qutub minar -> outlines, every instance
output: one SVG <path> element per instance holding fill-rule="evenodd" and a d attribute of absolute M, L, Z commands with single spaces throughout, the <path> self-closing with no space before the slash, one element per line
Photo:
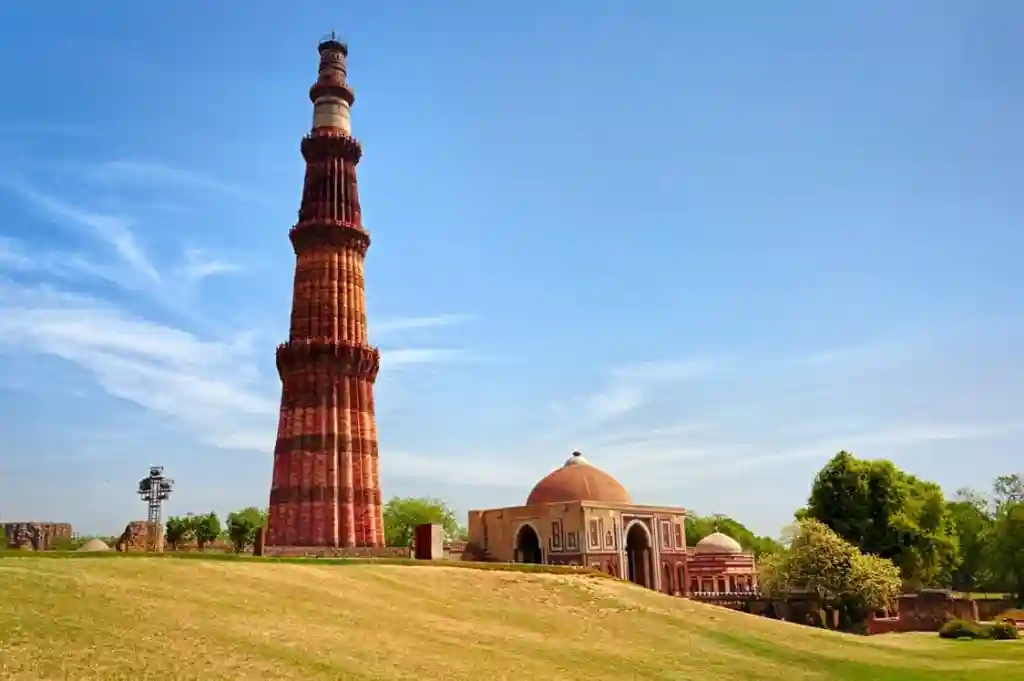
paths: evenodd
<path fill-rule="evenodd" d="M 273 547 L 383 547 L 384 541 L 373 387 L 379 368 L 379 351 L 367 343 L 364 260 L 371 239 L 362 224 L 356 176 L 362 146 L 351 136 L 350 111 L 355 95 L 346 81 L 348 47 L 331 36 L 319 44 L 320 61 L 318 78 L 308 92 L 314 108 L 311 132 L 300 142 L 306 168 L 299 218 L 289 235 L 296 255 L 293 300 L 288 341 L 277 348 L 276 361 L 282 384 L 280 418 L 274 456 L 266 545 Z"/>

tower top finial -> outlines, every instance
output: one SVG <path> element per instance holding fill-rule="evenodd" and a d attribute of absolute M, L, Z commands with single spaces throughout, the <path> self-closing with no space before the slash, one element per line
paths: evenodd
<path fill-rule="evenodd" d="M 319 57 L 318 79 L 310 89 L 309 95 L 314 107 L 312 132 L 333 130 L 351 136 L 350 121 L 350 108 L 354 100 L 354 94 L 351 87 L 346 83 L 348 49 L 347 44 L 338 40 L 336 35 L 333 31 L 321 39 L 318 47 Z"/>
<path fill-rule="evenodd" d="M 347 43 L 339 39 L 335 31 L 331 31 L 323 36 L 320 40 L 318 45 L 318 49 L 321 53 L 328 52 L 339 51 L 346 56 L 348 55 L 348 48 Z"/>

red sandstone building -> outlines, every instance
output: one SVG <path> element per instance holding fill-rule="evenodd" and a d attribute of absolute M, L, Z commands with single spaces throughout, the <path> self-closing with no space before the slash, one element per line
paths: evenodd
<path fill-rule="evenodd" d="M 298 219 L 289 235 L 296 255 L 293 300 L 288 341 L 277 348 L 276 361 L 282 384 L 281 410 L 274 456 L 266 543 L 268 547 L 311 548 L 383 547 L 384 541 L 373 389 L 379 366 L 379 352 L 368 343 L 365 303 L 364 259 L 371 240 L 363 226 L 355 170 L 363 150 L 350 131 L 350 111 L 355 95 L 346 81 L 348 47 L 332 37 L 320 43 L 319 76 L 308 93 L 314 109 L 311 131 L 300 144 L 307 167 Z"/>
<path fill-rule="evenodd" d="M 537 482 L 523 506 L 469 512 L 469 555 L 486 560 L 591 566 L 618 577 L 667 594 L 705 596 L 744 593 L 756 590 L 756 568 L 753 554 L 744 551 L 734 539 L 717 532 L 701 540 L 692 548 L 687 547 L 685 532 L 686 512 L 684 508 L 635 504 L 626 489 L 609 474 L 590 464 L 579 452 L 574 452 L 564 464 Z"/>

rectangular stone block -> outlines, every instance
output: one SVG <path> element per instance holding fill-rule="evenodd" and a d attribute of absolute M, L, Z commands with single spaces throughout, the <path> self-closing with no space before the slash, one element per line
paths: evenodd
<path fill-rule="evenodd" d="M 444 545 L 442 527 L 438 524 L 420 524 L 415 529 L 415 558 L 418 560 L 444 560 Z"/>

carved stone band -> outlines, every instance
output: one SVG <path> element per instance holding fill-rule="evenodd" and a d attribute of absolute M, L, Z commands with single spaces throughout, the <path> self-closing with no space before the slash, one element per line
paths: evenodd
<path fill-rule="evenodd" d="M 297 255 L 304 251 L 316 248 L 326 248 L 338 250 L 351 249 L 364 256 L 370 244 L 370 237 L 364 230 L 357 226 L 346 222 L 321 219 L 304 222 L 300 222 L 290 229 L 289 236 L 294 250 Z"/>
<path fill-rule="evenodd" d="M 377 440 L 365 438 L 353 438 L 346 434 L 311 434 L 277 438 L 274 455 L 297 452 L 327 453 L 358 452 L 370 455 L 371 459 L 379 457 Z"/>
<path fill-rule="evenodd" d="M 289 504 L 308 502 L 324 502 L 333 500 L 330 495 L 330 488 L 325 485 L 316 485 L 307 487 L 275 487 L 270 490 L 270 505 Z M 364 503 L 380 506 L 382 498 L 379 490 L 365 490 L 363 494 L 363 498 L 359 500 Z M 351 488 L 337 487 L 339 503 L 346 504 L 354 502 L 355 493 Z"/>
<path fill-rule="evenodd" d="M 351 376 L 363 378 L 373 384 L 378 374 L 380 363 L 380 355 L 378 349 L 365 346 L 357 346 L 327 338 L 293 340 L 278 346 L 276 356 L 278 372 L 284 382 L 290 373 L 302 373 L 312 389 L 317 387 L 316 375 L 321 374 L 328 378 L 340 376 Z"/>
<path fill-rule="evenodd" d="M 307 162 L 315 162 L 339 158 L 356 163 L 360 160 L 362 152 L 361 146 L 355 138 L 339 130 L 338 131 L 322 132 L 304 137 L 301 143 L 301 151 L 304 158 Z M 314 89 L 318 86 L 314 85 Z"/>

